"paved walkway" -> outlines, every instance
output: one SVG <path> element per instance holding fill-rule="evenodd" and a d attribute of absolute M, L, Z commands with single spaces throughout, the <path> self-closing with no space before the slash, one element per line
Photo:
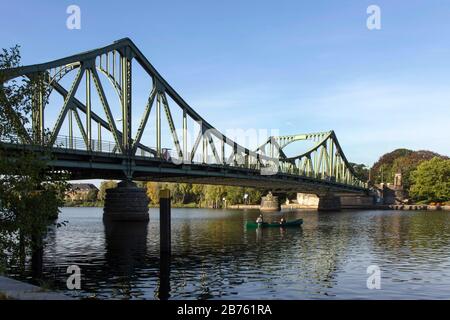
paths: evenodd
<path fill-rule="evenodd" d="M 46 291 L 39 287 L 26 283 L 9 278 L 0 276 L 0 296 L 6 296 L 7 299 L 24 300 L 75 300 L 68 296 L 56 292 Z"/>

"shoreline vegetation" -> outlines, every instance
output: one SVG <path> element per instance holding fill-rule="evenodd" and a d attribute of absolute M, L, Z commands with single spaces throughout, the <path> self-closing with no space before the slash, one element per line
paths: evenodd
<path fill-rule="evenodd" d="M 269 189 L 260 189 L 245 187 L 195 184 L 185 183 L 169 183 L 147 182 L 135 181 L 137 187 L 145 189 L 147 195 L 149 200 L 149 207 L 159 207 L 159 194 L 161 189 L 169 189 L 172 199 L 171 205 L 175 208 L 221 208 L 228 207 L 235 204 L 242 204 L 259 205 L 263 195 L 268 193 Z M 65 206 L 70 207 L 103 207 L 106 195 L 106 190 L 117 187 L 117 181 L 108 180 L 110 181 L 103 181 L 98 190 L 93 184 L 82 184 L 82 188 L 77 184 L 72 185 L 72 190 L 66 193 Z M 282 199 L 283 202 L 288 197 L 292 198 L 297 195 L 294 193 L 287 193 Z"/>
<path fill-rule="evenodd" d="M 371 210 L 375 209 L 384 210 L 402 210 L 409 211 L 416 210 L 439 211 L 439 210 L 450 211 L 450 204 L 444 203 L 440 204 L 415 204 L 393 205 L 374 205 L 369 207 L 353 208 L 344 208 L 345 211 L 351 209 L 356 210 Z M 260 205 L 255 205 L 237 204 L 226 207 L 214 208 L 210 207 L 200 206 L 194 203 L 190 203 L 186 204 L 173 204 L 171 208 L 181 208 L 204 209 L 215 209 L 222 210 L 220 209 L 239 210 L 259 210 Z M 103 207 L 103 203 L 99 202 L 90 203 L 86 202 L 82 203 L 75 203 L 66 203 L 62 206 L 67 208 L 74 207 L 84 207 L 88 208 Z M 282 210 L 286 209 L 291 210 L 299 209 L 308 210 L 314 210 L 318 208 L 314 207 L 311 207 L 292 203 L 294 204 L 282 204 L 281 207 Z M 159 205 L 149 205 L 149 208 L 159 208 Z"/>
<path fill-rule="evenodd" d="M 399 204 L 416 206 L 425 205 L 441 207 L 450 206 L 450 158 L 434 152 L 424 150 L 414 151 L 406 149 L 397 149 L 381 156 L 377 162 L 370 168 L 362 164 L 352 164 L 355 171 L 363 180 L 368 181 L 370 185 L 379 188 L 385 186 L 397 188 L 394 182 L 400 173 L 402 196 Z M 159 193 L 161 189 L 169 189 L 172 197 L 172 207 L 177 208 L 231 208 L 244 205 L 259 206 L 261 201 L 261 197 L 269 192 L 271 188 L 251 188 L 232 186 L 194 184 L 186 183 L 169 183 L 136 181 L 137 186 L 145 189 L 150 202 L 149 207 L 159 207 Z M 65 199 L 65 207 L 103 207 L 106 190 L 117 186 L 117 181 L 110 180 L 101 182 L 99 189 L 91 184 L 84 184 L 85 189 L 77 193 L 73 189 Z M 277 194 L 281 204 L 286 203 L 286 199 L 292 200 L 297 198 L 297 194 L 293 192 L 282 194 Z"/>
<path fill-rule="evenodd" d="M 86 201 L 66 201 L 63 206 L 64 207 L 103 207 L 105 202 L 101 201 L 92 201 L 94 202 Z M 184 204 L 176 203 L 172 203 L 171 206 L 173 208 L 209 208 L 204 206 L 200 206 L 195 203 L 188 203 Z M 155 204 L 149 204 L 148 208 L 159 208 L 159 205 Z"/>

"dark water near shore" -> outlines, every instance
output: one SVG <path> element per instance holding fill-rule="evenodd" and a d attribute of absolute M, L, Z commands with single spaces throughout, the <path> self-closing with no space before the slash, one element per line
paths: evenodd
<path fill-rule="evenodd" d="M 172 236 L 173 250 L 171 261 L 159 259 L 159 230 L 158 209 L 151 209 L 150 223 L 146 224 L 127 223 L 103 224 L 101 208 L 63 208 L 59 221 L 68 221 L 67 226 L 50 230 L 46 240 L 43 261 L 44 277 L 69 295 L 121 299 L 155 299 L 167 297 L 171 299 L 396 299 L 450 299 L 450 212 L 392 211 L 347 211 L 332 213 L 322 213 L 302 211 L 283 212 L 288 219 L 304 218 L 304 225 L 300 228 L 282 230 L 277 228 L 259 230 L 245 229 L 245 221 L 255 219 L 259 211 L 241 211 L 197 209 L 172 209 Z M 66 290 L 66 270 L 69 265 L 78 265 L 82 271 L 81 291 Z M 381 290 L 368 290 L 366 283 L 369 276 L 366 271 L 369 265 L 378 265 L 381 270 Z M 266 214 L 268 221 L 270 216 L 278 219 L 281 214 Z"/>

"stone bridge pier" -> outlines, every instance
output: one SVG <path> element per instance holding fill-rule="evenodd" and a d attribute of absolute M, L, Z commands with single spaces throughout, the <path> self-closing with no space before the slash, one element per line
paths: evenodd
<path fill-rule="evenodd" d="M 338 211 L 342 209 L 365 209 L 372 208 L 375 204 L 375 200 L 373 195 L 342 195 L 331 193 L 316 194 L 312 194 L 298 193 L 296 198 L 298 205 L 302 208 L 312 209 L 316 209 L 319 211 Z"/>
<path fill-rule="evenodd" d="M 297 195 L 297 202 L 300 207 L 310 209 L 316 209 L 319 211 L 337 211 L 341 210 L 341 198 L 333 193 L 313 194 L 299 193 Z"/>
<path fill-rule="evenodd" d="M 340 211 L 341 209 L 341 197 L 331 193 L 328 193 L 324 194 L 319 194 L 318 197 L 318 203 L 317 210 L 320 211 Z"/>
<path fill-rule="evenodd" d="M 145 189 L 137 187 L 135 183 L 127 180 L 119 182 L 116 188 L 107 189 L 106 191 L 104 207 L 104 214 L 102 218 L 113 221 L 149 221 L 149 207 L 148 209 L 149 200 L 146 194 Z"/>

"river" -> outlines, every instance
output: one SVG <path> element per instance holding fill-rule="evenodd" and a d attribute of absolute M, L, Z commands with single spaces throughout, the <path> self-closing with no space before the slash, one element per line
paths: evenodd
<path fill-rule="evenodd" d="M 58 222 L 68 222 L 64 227 L 51 227 L 46 238 L 43 259 L 43 275 L 46 280 L 69 295 L 79 297 L 94 297 L 104 299 L 371 299 L 450 299 L 450 212 L 410 211 L 347 211 L 327 213 L 318 213 L 314 211 L 286 211 L 282 213 L 265 214 L 265 220 L 278 219 L 283 215 L 288 219 L 303 218 L 305 224 L 300 228 L 254 230 L 245 228 L 245 222 L 257 218 L 258 211 L 194 209 L 172 209 L 172 255 L 170 260 L 159 258 L 159 209 L 150 209 L 150 220 L 149 224 L 135 223 L 103 223 L 102 208 L 62 208 Z M 81 267 L 81 290 L 66 289 L 67 269 L 71 264 Z M 377 265 L 381 273 L 380 289 L 367 289 L 367 267 Z"/>

